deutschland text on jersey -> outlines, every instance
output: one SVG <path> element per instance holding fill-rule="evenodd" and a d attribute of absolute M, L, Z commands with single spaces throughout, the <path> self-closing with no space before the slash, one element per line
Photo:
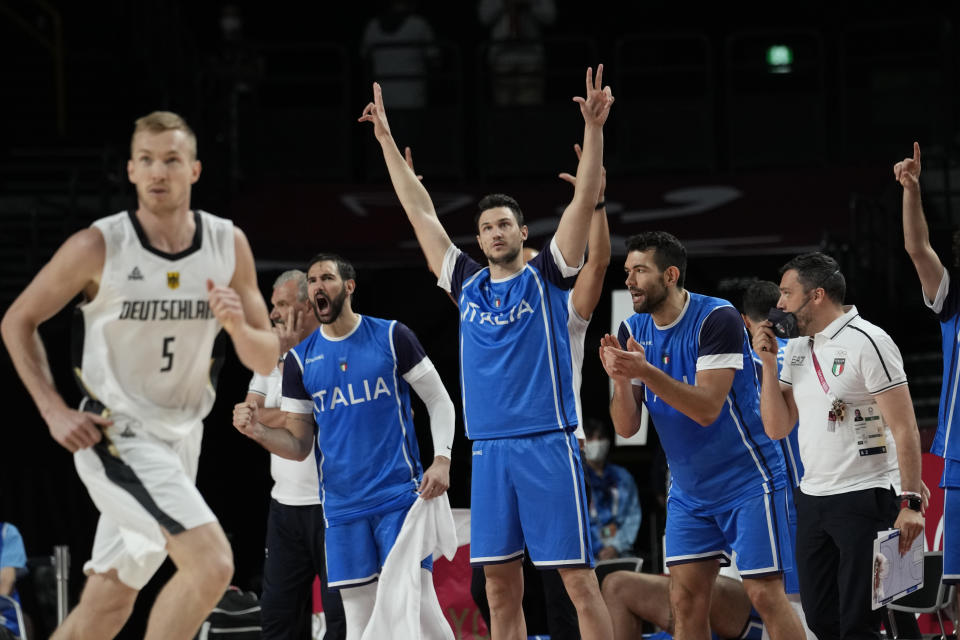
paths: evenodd
<path fill-rule="evenodd" d="M 151 247 L 133 212 L 122 212 L 96 221 L 93 225 L 104 235 L 105 259 L 99 287 L 94 299 L 82 305 L 82 345 L 74 345 L 79 356 L 78 373 L 86 392 L 111 410 L 114 415 L 124 415 L 139 422 L 154 435 L 167 440 L 177 439 L 208 413 L 215 399 L 211 376 L 215 341 L 221 328 L 209 307 L 206 285 L 208 278 L 218 285 L 228 285 L 232 279 L 235 265 L 233 223 L 205 212 L 195 211 L 196 232 L 191 247 L 177 254 L 167 254 Z"/>

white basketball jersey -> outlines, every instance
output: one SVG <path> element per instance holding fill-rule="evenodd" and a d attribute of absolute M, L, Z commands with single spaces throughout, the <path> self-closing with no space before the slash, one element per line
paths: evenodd
<path fill-rule="evenodd" d="M 84 323 L 80 376 L 87 392 L 117 415 L 123 415 L 142 424 L 143 428 L 164 440 L 176 440 L 186 435 L 211 409 L 216 395 L 210 379 L 214 343 L 221 327 L 209 307 L 206 283 L 208 278 L 218 285 L 228 285 L 233 277 L 235 262 L 233 222 L 201 211 L 194 212 L 197 230 L 191 247 L 175 255 L 151 248 L 134 212 L 123 212 L 95 221 L 92 225 L 103 233 L 106 250 L 100 286 L 94 299 L 80 306 Z"/>

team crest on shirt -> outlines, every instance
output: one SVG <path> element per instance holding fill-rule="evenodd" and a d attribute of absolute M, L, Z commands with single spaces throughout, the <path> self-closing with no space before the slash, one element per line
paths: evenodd
<path fill-rule="evenodd" d="M 123 438 L 132 438 L 136 437 L 136 433 L 133 429 L 139 429 L 141 425 L 140 421 L 121 414 L 112 414 L 111 418 L 114 424 L 111 433 Z"/>
<path fill-rule="evenodd" d="M 339 362 L 339 366 L 340 370 L 344 372 L 347 371 L 348 367 L 346 358 L 340 358 Z"/>
<path fill-rule="evenodd" d="M 494 301 L 494 306 L 498 308 L 500 308 L 502 303 L 500 297 L 496 297 Z"/>
<path fill-rule="evenodd" d="M 665 366 L 666 365 L 670 363 L 670 355 L 665 353 L 662 357 L 662 362 Z"/>
<path fill-rule="evenodd" d="M 834 376 L 839 376 L 843 372 L 845 364 L 845 358 L 835 358 L 833 362 L 832 368 L 832 372 Z"/>
<path fill-rule="evenodd" d="M 167 272 L 167 286 L 171 289 L 178 289 L 180 282 L 180 276 L 179 272 Z"/>

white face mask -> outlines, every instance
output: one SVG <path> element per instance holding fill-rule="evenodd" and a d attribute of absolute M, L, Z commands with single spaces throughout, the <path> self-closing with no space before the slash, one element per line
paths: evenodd
<path fill-rule="evenodd" d="M 595 463 L 604 461 L 610 448 L 610 441 L 607 439 L 599 439 L 595 440 L 587 440 L 584 445 L 584 453 L 587 460 Z"/>

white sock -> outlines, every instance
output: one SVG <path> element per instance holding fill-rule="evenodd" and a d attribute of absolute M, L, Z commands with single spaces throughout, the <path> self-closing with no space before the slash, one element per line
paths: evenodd
<path fill-rule="evenodd" d="M 345 588 L 340 589 L 340 593 L 343 604 L 346 624 L 347 640 L 360 640 L 369 621 L 373 611 L 376 598 L 378 582 L 357 587 Z"/>
<path fill-rule="evenodd" d="M 806 636 L 808 640 L 817 640 L 816 636 L 809 628 L 806 622 L 804 612 L 802 608 L 800 595 L 798 592 L 793 594 L 787 594 L 787 598 L 802 623 Z"/>

